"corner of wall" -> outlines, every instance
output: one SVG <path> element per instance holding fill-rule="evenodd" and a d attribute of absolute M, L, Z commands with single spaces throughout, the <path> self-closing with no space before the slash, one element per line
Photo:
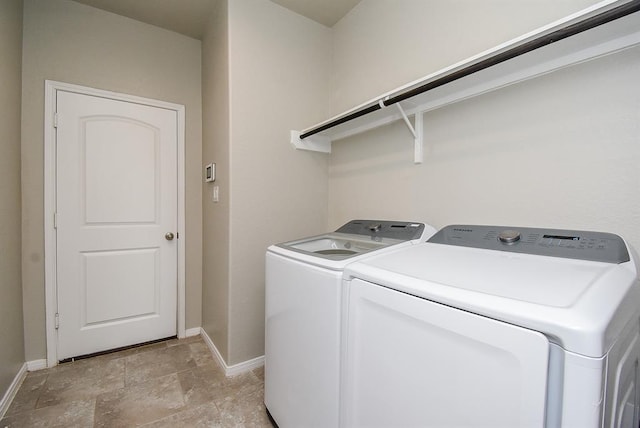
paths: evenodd
<path fill-rule="evenodd" d="M 202 44 L 203 141 L 202 164 L 216 163 L 216 180 L 210 183 L 202 182 L 203 239 L 202 324 L 203 331 L 215 344 L 216 350 L 223 360 L 228 360 L 228 335 L 229 258 L 230 182 L 229 95 L 228 0 L 216 0 Z M 217 187 L 219 198 L 218 202 L 213 201 L 213 187 Z"/>

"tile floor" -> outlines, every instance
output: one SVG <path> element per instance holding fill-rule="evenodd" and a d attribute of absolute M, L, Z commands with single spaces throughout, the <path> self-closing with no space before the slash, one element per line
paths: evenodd
<path fill-rule="evenodd" d="M 53 368 L 29 373 L 23 383 L 5 416 L 0 422 L 0 428 L 45 427 L 224 427 L 272 427 L 263 405 L 264 373 L 262 368 L 227 378 L 200 336 L 180 340 L 174 339 L 159 343 L 59 365 Z"/>

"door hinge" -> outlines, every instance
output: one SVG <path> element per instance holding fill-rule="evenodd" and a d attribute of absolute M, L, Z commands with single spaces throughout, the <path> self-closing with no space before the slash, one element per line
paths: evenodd
<path fill-rule="evenodd" d="M 56 128 L 58 127 L 58 114 L 56 111 L 53 116 L 53 127 Z"/>
<path fill-rule="evenodd" d="M 59 313 L 56 313 L 55 316 L 55 328 L 56 330 L 59 329 Z"/>
<path fill-rule="evenodd" d="M 54 212 L 53 219 L 53 223 L 54 229 L 57 229 L 57 212 Z"/>

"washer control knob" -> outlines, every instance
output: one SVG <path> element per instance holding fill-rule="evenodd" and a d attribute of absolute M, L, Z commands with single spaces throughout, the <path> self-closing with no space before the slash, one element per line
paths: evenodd
<path fill-rule="evenodd" d="M 503 230 L 498 236 L 498 240 L 503 243 L 508 244 L 513 244 L 520 240 L 521 236 L 520 232 L 516 230 Z"/>
<path fill-rule="evenodd" d="M 371 232 L 376 232 L 380 231 L 380 230 L 382 226 L 380 223 L 373 223 L 369 225 L 368 228 Z"/>

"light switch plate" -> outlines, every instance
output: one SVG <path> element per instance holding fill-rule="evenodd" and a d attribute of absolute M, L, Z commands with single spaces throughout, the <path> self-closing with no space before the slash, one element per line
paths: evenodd
<path fill-rule="evenodd" d="M 211 163 L 205 166 L 205 182 L 211 182 L 215 181 L 215 163 Z"/>

